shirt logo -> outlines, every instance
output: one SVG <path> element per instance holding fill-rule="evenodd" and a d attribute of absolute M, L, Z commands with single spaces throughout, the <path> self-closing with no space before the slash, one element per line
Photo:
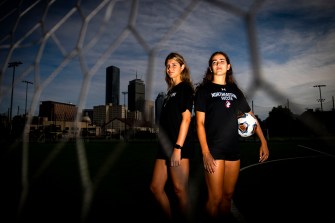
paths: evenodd
<path fill-rule="evenodd" d="M 170 99 L 171 98 L 176 96 L 176 92 L 174 92 L 172 93 L 167 95 L 164 101 L 163 107 L 165 107 L 167 103 Z"/>
<path fill-rule="evenodd" d="M 221 97 L 221 100 L 225 101 L 229 100 L 230 101 L 234 101 L 232 100 L 237 99 L 237 96 L 236 95 L 232 93 L 218 92 L 213 92 L 215 93 L 211 93 L 212 98 Z"/>

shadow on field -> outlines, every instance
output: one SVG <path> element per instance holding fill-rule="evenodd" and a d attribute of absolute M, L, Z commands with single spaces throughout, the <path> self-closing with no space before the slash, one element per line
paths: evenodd
<path fill-rule="evenodd" d="M 51 223 L 56 222 L 89 223 L 112 222 L 165 222 L 163 217 L 150 192 L 149 187 L 156 149 L 153 143 L 128 143 L 123 152 L 112 165 L 107 162 L 108 157 L 113 157 L 114 145 L 109 142 L 88 144 L 86 148 L 88 164 L 92 181 L 95 188 L 87 213 L 83 218 L 83 193 L 88 188 L 83 187 L 82 180 L 78 166 L 78 159 L 73 145 L 67 145 L 45 168 L 36 178 L 32 177 L 37 171 L 52 149 L 52 145 L 31 145 L 29 152 L 29 186 L 26 201 L 19 216 L 18 212 L 22 190 L 22 152 L 20 146 L 4 148 L 1 152 L 0 168 L 1 180 L 0 200 L 1 208 L 0 222 L 35 222 L 44 222 Z M 234 203 L 245 222 L 265 222 L 304 221 L 333 222 L 335 218 L 333 214 L 335 194 L 334 192 L 335 184 L 332 179 L 335 163 L 334 155 L 326 155 L 330 153 L 335 154 L 331 145 L 325 153 L 320 153 L 297 146 L 297 143 L 269 143 L 271 159 L 263 164 L 257 166 L 258 148 L 259 143 L 249 142 L 242 145 L 241 171 L 234 197 Z M 192 222 L 204 222 L 203 213 L 203 208 L 206 198 L 206 188 L 203 177 L 203 168 L 201 162 L 200 149 L 196 148 L 198 152 L 191 164 L 190 183 L 190 192 L 194 211 L 191 217 Z M 101 169 L 107 170 L 98 183 L 96 177 Z M 171 185 L 167 184 L 167 189 L 171 194 Z M 312 146 L 320 145 L 317 143 Z"/>
<path fill-rule="evenodd" d="M 335 156 L 331 154 L 324 154 L 313 151 L 314 155 L 300 156 L 282 159 L 270 160 L 263 164 L 254 166 L 247 168 L 241 170 L 240 177 L 235 191 L 234 202 L 238 209 L 243 215 L 247 222 L 335 222 L 334 207 L 333 203 L 335 198 L 335 183 L 333 179 L 332 180 L 335 168 Z M 333 146 L 332 153 L 335 152 Z"/>

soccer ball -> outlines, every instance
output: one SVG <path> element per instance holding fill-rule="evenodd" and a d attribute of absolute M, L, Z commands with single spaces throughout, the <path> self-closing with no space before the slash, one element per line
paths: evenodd
<path fill-rule="evenodd" d="M 257 122 L 255 118 L 251 115 L 248 113 L 244 113 L 243 115 L 238 118 L 238 132 L 240 136 L 244 137 L 248 137 L 254 134 L 255 131 L 257 126 Z"/>

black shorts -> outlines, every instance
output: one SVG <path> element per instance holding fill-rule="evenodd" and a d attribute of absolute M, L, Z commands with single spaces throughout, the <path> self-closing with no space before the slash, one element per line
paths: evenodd
<path fill-rule="evenodd" d="M 170 148 L 164 149 L 164 145 L 163 147 L 159 142 L 158 144 L 158 148 L 156 156 L 156 159 L 161 159 L 170 160 L 170 158 L 172 154 L 174 148 Z M 194 145 L 190 145 L 184 146 L 181 150 L 181 159 L 186 158 L 190 159 L 194 157 L 195 150 Z"/>
<path fill-rule="evenodd" d="M 240 153 L 231 153 L 219 152 L 211 151 L 210 150 L 211 154 L 215 160 L 222 160 L 235 161 L 240 160 Z"/>

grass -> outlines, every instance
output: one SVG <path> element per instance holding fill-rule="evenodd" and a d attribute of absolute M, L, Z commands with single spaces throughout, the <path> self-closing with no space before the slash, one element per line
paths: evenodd
<path fill-rule="evenodd" d="M 330 174 L 335 167 L 334 159 L 335 155 L 334 139 L 301 139 L 297 140 L 277 141 L 269 141 L 270 155 L 270 160 L 266 163 L 249 168 L 245 168 L 253 163 L 245 163 L 244 167 L 241 171 L 234 198 L 235 203 L 248 221 L 249 222 L 284 222 L 288 221 L 299 222 L 329 222 L 334 221 L 332 201 L 335 199 L 334 187 L 335 185 Z"/>
<path fill-rule="evenodd" d="M 29 192 L 21 217 L 21 222 L 56 222 L 63 221 L 80 222 L 83 209 L 83 195 L 86 190 L 85 182 L 92 182 L 94 188 L 92 201 L 84 218 L 85 222 L 103 222 L 118 219 L 125 221 L 143 220 L 151 222 L 160 218 L 160 211 L 151 196 L 148 186 L 150 182 L 156 148 L 155 141 L 122 142 L 118 141 L 94 141 L 85 142 L 84 153 L 80 153 L 73 141 L 62 145 L 55 143 L 33 143 L 29 145 L 28 167 Z M 279 162 L 269 162 L 269 164 L 241 171 L 235 197 L 235 203 L 249 219 L 255 220 L 254 216 L 263 212 L 257 208 L 262 207 L 267 210 L 262 202 L 257 203 L 260 194 L 255 195 L 255 188 L 262 188 L 259 193 L 265 192 L 268 197 L 275 191 L 273 183 L 277 183 L 276 188 L 289 189 L 285 183 L 290 179 L 292 183 L 297 184 L 288 172 L 296 172 L 286 168 L 296 165 Z M 19 143 L 2 148 L 0 169 L 2 178 L 1 199 L 3 213 L 2 217 L 8 222 L 14 222 L 17 216 L 19 201 L 22 194 L 22 145 Z M 314 151 L 306 149 L 296 145 L 305 145 L 335 154 L 333 147 L 335 141 L 297 139 L 293 140 L 269 140 L 270 160 L 279 160 L 296 157 L 321 155 Z M 191 178 L 192 196 L 196 212 L 201 209 L 204 202 L 206 189 L 202 176 L 202 169 L 200 150 L 197 145 L 197 153 L 191 164 Z M 241 168 L 256 164 L 258 160 L 259 143 L 254 141 L 241 142 Z M 299 168 L 295 174 L 305 175 L 303 169 Z M 272 178 L 272 173 L 282 179 Z M 322 167 L 327 169 L 326 161 Z M 272 196 L 278 200 L 282 197 Z M 296 186 L 292 185 L 293 189 L 297 190 Z M 293 196 L 290 192 L 286 196 Z M 77 155 L 81 154 L 81 160 Z M 314 174 L 313 169 L 309 172 Z M 311 164 L 315 164 L 312 159 Z M 85 181 L 88 177 L 89 181 Z"/>

